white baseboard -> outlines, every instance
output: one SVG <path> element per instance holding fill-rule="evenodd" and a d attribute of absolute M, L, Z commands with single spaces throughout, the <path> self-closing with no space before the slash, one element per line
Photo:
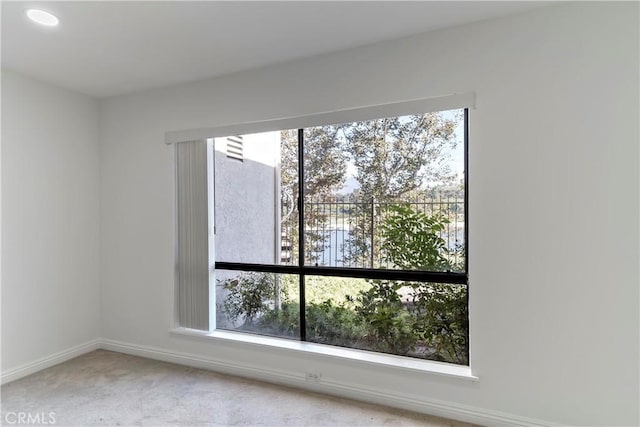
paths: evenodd
<path fill-rule="evenodd" d="M 449 402 L 385 392 L 370 388 L 359 387 L 351 384 L 334 381 L 324 380 L 320 383 L 311 383 L 298 373 L 266 369 L 259 366 L 241 365 L 225 360 L 210 358 L 151 347 L 110 340 L 102 340 L 102 349 L 193 367 L 275 383 L 351 399 L 368 402 L 461 421 L 473 423 L 485 426 L 526 427 L 560 427 L 560 425 L 548 422 L 490 410 Z"/>
<path fill-rule="evenodd" d="M 0 378 L 0 384 L 4 384 L 16 380 L 44 369 L 58 364 L 87 353 L 101 348 L 102 343 L 102 339 L 95 339 L 85 343 L 39 359 L 6 371 L 2 372 Z"/>
<path fill-rule="evenodd" d="M 379 390 L 331 380 L 324 380 L 320 383 L 309 383 L 300 373 L 267 369 L 263 367 L 234 363 L 230 361 L 206 357 L 106 339 L 96 339 L 83 344 L 1 373 L 1 383 L 4 384 L 95 350 L 103 349 L 193 367 L 275 383 L 351 399 L 403 409 L 412 411 L 486 426 L 533 427 L 560 427 L 560 425 L 548 422 L 456 403 L 386 392 Z"/>

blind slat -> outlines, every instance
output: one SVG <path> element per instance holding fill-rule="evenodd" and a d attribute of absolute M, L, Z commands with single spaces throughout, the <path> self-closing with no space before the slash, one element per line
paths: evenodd
<path fill-rule="evenodd" d="M 204 140 L 177 143 L 176 149 L 177 255 L 176 276 L 178 315 L 179 326 L 204 330 L 209 330 L 209 243 L 207 169 L 207 146 Z"/>

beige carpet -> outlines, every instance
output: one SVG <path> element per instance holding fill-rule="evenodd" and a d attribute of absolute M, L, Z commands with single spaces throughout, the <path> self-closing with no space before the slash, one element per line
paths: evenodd
<path fill-rule="evenodd" d="M 16 381 L 2 386 L 2 425 L 10 425 L 21 412 L 40 418 L 33 425 L 53 425 L 52 420 L 58 426 L 259 426 L 397 426 L 468 427 L 472 425 L 393 409 L 356 402 L 211 372 L 102 350 L 98 350 Z"/>

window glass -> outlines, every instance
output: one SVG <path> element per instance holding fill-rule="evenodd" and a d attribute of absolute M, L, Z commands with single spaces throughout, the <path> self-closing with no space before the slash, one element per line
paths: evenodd
<path fill-rule="evenodd" d="M 299 281 L 297 275 L 254 272 L 216 270 L 216 318 L 217 328 L 227 330 L 296 339 L 300 339 L 299 327 L 300 302 L 299 295 Z"/>
<path fill-rule="evenodd" d="M 214 183 L 215 251 L 216 261 L 240 263 L 278 264 L 297 264 L 297 245 L 295 239 L 297 235 L 297 212 L 296 208 L 297 192 L 297 131 L 278 131 L 243 135 L 238 135 L 215 139 L 214 163 Z"/>
<path fill-rule="evenodd" d="M 332 345 L 466 365 L 468 361 L 468 322 L 466 286 L 450 284 L 411 282 L 336 277 L 306 276 L 305 291 L 307 295 L 306 314 L 306 335 L 308 341 Z"/>
<path fill-rule="evenodd" d="M 465 262 L 464 221 L 464 112 L 459 110 L 420 114 L 309 128 L 304 130 L 304 169 L 305 265 L 341 267 L 403 269 L 434 271 L 463 271 Z"/>
<path fill-rule="evenodd" d="M 466 110 L 452 110 L 298 129 L 215 138 L 215 199 L 216 319 L 218 328 L 459 364 L 469 364 L 466 247 Z"/>

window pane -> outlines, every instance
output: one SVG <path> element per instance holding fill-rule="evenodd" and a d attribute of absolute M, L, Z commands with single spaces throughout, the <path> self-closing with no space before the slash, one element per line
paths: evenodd
<path fill-rule="evenodd" d="M 217 328 L 221 329 L 296 339 L 300 339 L 299 326 L 299 281 L 297 275 L 216 270 L 216 300 Z"/>
<path fill-rule="evenodd" d="M 466 286 L 458 285 L 312 276 L 307 276 L 305 280 L 307 340 L 313 342 L 425 359 L 468 365 L 468 319 Z"/>
<path fill-rule="evenodd" d="M 297 211 L 296 207 L 298 178 L 297 149 L 297 131 L 279 131 L 244 135 L 238 135 L 215 139 L 215 251 L 216 261 L 268 264 L 297 264 Z"/>
<path fill-rule="evenodd" d="M 464 223 L 464 110 L 428 113 L 304 129 L 305 195 L 305 264 L 340 267 L 381 268 L 438 271 L 464 271 L 465 260 Z"/>

